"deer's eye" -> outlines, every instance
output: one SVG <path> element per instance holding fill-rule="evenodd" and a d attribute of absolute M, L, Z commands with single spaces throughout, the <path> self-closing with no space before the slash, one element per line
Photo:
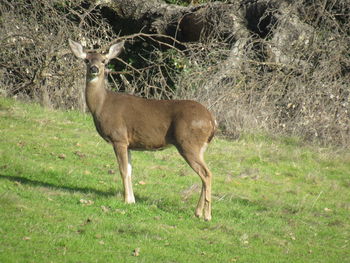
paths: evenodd
<path fill-rule="evenodd" d="M 88 59 L 84 59 L 84 61 L 86 64 L 90 62 L 89 61 Z"/>
<path fill-rule="evenodd" d="M 106 64 L 107 60 L 103 59 L 101 62 L 104 64 Z"/>

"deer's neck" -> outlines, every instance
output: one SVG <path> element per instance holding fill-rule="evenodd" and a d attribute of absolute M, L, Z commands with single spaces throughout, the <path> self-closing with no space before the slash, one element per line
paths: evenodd
<path fill-rule="evenodd" d="M 101 77 L 89 78 L 87 76 L 86 83 L 86 88 L 85 92 L 86 100 L 87 105 L 90 111 L 93 115 L 99 114 L 101 110 L 105 100 L 107 91 L 106 90 L 104 84 L 105 81 L 103 75 L 102 77 L 100 76 Z"/>

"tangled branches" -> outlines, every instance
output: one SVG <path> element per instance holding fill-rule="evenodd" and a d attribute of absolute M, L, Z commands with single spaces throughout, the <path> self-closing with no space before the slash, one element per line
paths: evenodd
<path fill-rule="evenodd" d="M 0 94 L 8 96 L 15 96 L 37 101 L 47 107 L 85 110 L 84 92 L 84 68 L 73 59 L 67 46 L 68 37 L 81 42 L 88 48 L 106 48 L 112 42 L 122 38 L 127 41 L 124 54 L 110 65 L 110 83 L 113 89 L 152 98 L 186 98 L 198 100 L 207 106 L 215 114 L 222 132 L 234 137 L 253 130 L 277 134 L 302 136 L 306 139 L 345 145 L 350 145 L 350 57 L 350 8 L 347 0 L 250 1 L 231 1 L 230 7 L 237 3 L 237 8 L 225 9 L 225 3 L 216 3 L 192 8 L 190 13 L 181 6 L 181 19 L 174 19 L 177 9 L 171 8 L 167 15 L 173 35 L 162 35 L 150 32 L 145 33 L 125 32 L 119 37 L 120 30 L 126 22 L 112 12 L 106 12 L 107 7 L 85 0 L 71 1 L 52 0 L 32 1 L 20 0 L 16 1 L 4 0 L 0 2 L 1 22 L 0 28 Z M 203 14 L 202 20 L 194 27 L 187 28 L 188 19 L 200 19 Z M 160 24 L 152 21 L 152 17 L 147 20 L 150 30 Z M 192 31 L 198 29 L 196 41 L 191 38 Z M 179 43 L 181 34 L 183 39 L 194 42 Z M 151 3 L 145 2 L 148 10 L 152 10 Z M 137 23 L 141 23 L 143 16 L 137 16 Z M 161 29 L 167 28 L 163 20 Z M 158 6 L 164 10 L 164 4 Z"/>

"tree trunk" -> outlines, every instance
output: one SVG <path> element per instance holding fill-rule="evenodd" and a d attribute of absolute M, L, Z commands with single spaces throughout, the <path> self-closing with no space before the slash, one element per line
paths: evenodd
<path fill-rule="evenodd" d="M 298 65 L 307 66 L 308 62 L 304 61 L 300 50 L 307 50 L 312 41 L 313 35 L 313 28 L 301 21 L 297 8 L 286 0 L 237 0 L 231 3 L 215 2 L 197 5 L 191 5 L 186 7 L 168 4 L 154 0 L 111 0 L 104 3 L 103 12 L 113 26 L 115 31 L 125 35 L 141 32 L 168 36 L 184 44 L 183 49 L 187 45 L 194 42 L 209 43 L 213 41 L 225 44 L 225 48 L 229 48 L 226 58 L 219 62 L 216 73 L 205 83 L 204 88 L 209 90 L 218 86 L 221 82 L 235 74 L 235 71 L 241 71 L 247 66 L 247 62 L 263 65 L 271 65 L 281 68 L 290 68 L 293 64 L 294 70 L 298 70 Z"/>
<path fill-rule="evenodd" d="M 228 58 L 228 64 L 234 67 L 238 67 L 240 58 L 244 57 L 243 50 L 249 38 L 264 39 L 270 37 L 267 54 L 269 62 L 273 62 L 286 64 L 290 63 L 293 52 L 285 52 L 292 46 L 308 45 L 312 36 L 312 28 L 301 21 L 296 10 L 292 10 L 287 0 L 237 0 L 233 3 L 215 2 L 197 5 L 191 5 L 187 7 L 169 4 L 155 0 L 107 0 L 102 3 L 103 7 L 102 12 L 113 26 L 115 31 L 125 35 L 142 32 L 169 36 L 181 42 L 205 42 L 213 37 L 230 44 L 232 48 L 232 58 Z M 288 33 L 292 27 L 293 34 Z"/>
<path fill-rule="evenodd" d="M 244 24 L 244 20 L 240 18 L 241 9 L 239 4 L 232 4 L 219 2 L 197 5 L 191 5 L 187 7 L 168 4 L 162 2 L 149 0 L 111 0 L 103 3 L 104 8 L 103 10 L 104 14 L 115 28 L 116 32 L 122 32 L 122 34 L 129 34 L 141 32 L 166 35 L 173 37 L 182 42 L 193 42 L 200 41 L 203 36 L 208 36 L 212 35 L 213 31 L 222 37 L 231 37 L 240 33 L 241 29 L 246 27 Z"/>

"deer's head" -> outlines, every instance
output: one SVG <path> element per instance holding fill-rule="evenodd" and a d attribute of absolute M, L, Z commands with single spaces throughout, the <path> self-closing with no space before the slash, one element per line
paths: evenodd
<path fill-rule="evenodd" d="M 100 77 L 104 77 L 105 71 L 105 67 L 111 59 L 118 56 L 122 50 L 124 45 L 124 41 L 113 44 L 109 49 L 108 53 L 104 54 L 98 53 L 94 51 L 88 52 L 90 51 L 85 51 L 81 44 L 77 42 L 73 41 L 69 39 L 69 44 L 72 51 L 74 55 L 78 58 L 83 59 L 86 65 L 87 69 L 87 79 L 90 81 L 96 78 Z"/>

